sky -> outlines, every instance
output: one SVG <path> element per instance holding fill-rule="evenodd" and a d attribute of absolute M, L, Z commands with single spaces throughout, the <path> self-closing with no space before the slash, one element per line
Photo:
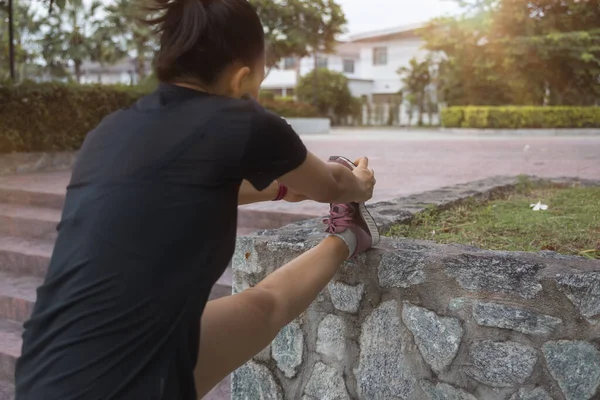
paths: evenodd
<path fill-rule="evenodd" d="M 348 34 L 354 34 L 411 24 L 425 22 L 435 17 L 443 15 L 447 13 L 455 13 L 458 8 L 454 2 L 450 0 L 337 0 L 342 7 L 348 20 Z"/>

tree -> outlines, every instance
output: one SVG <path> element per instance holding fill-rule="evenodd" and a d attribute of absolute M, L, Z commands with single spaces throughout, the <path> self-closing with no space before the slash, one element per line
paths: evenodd
<path fill-rule="evenodd" d="M 411 96 L 410 99 L 414 99 L 414 106 L 416 107 L 418 114 L 418 122 L 419 126 L 423 125 L 423 114 L 427 109 L 429 99 L 428 96 L 428 91 L 432 83 L 432 62 L 430 58 L 420 61 L 413 57 L 409 62 L 409 66 L 401 67 L 397 72 L 402 76 L 403 92 Z"/>
<path fill-rule="evenodd" d="M 268 46 L 267 59 L 267 68 L 272 68 L 277 66 L 280 60 L 286 57 L 296 57 L 301 58 L 312 54 L 332 52 L 335 46 L 337 35 L 343 32 L 347 22 L 341 6 L 334 0 L 248 0 L 256 9 L 265 29 L 265 34 Z"/>
<path fill-rule="evenodd" d="M 151 28 L 144 22 L 147 18 L 149 13 L 143 6 L 139 0 L 116 0 L 114 3 L 106 7 L 107 16 L 105 22 L 115 34 L 123 47 L 134 54 L 136 73 L 140 81 L 145 80 L 147 68 L 146 65 L 148 59 L 152 59 L 157 51 L 157 47 L 156 38 Z"/>
<path fill-rule="evenodd" d="M 502 105 L 506 104 L 527 105 L 588 105 L 600 102 L 600 12 L 599 0 L 480 0 L 476 1 L 459 1 L 464 8 L 464 14 L 458 17 L 435 19 L 422 32 L 427 48 L 439 57 L 439 95 L 449 105 Z"/>
<path fill-rule="evenodd" d="M 81 66 L 85 60 L 90 60 L 94 53 L 95 39 L 94 34 L 99 24 L 98 15 L 101 5 L 98 0 L 86 5 L 82 0 L 69 2 L 60 12 L 55 12 L 48 15 L 44 22 L 46 32 L 41 41 L 43 48 L 42 55 L 48 65 L 53 69 L 66 69 L 69 62 L 73 63 L 76 82 L 80 82 L 82 75 Z"/>
<path fill-rule="evenodd" d="M 15 28 L 14 32 L 16 77 L 17 81 L 21 81 L 39 71 L 40 67 L 38 60 L 41 49 L 37 41 L 40 35 L 41 19 L 35 9 L 31 7 L 31 3 L 27 0 L 22 0 L 14 4 L 14 8 Z M 8 11 L 6 5 L 0 2 L 0 80 L 8 78 L 9 74 L 8 35 Z"/>
<path fill-rule="evenodd" d="M 296 90 L 299 100 L 310 103 L 316 107 L 322 114 L 331 116 L 337 119 L 353 114 L 355 103 L 348 86 L 348 78 L 343 74 L 325 69 L 319 69 L 318 73 L 321 77 L 316 98 L 314 96 L 314 76 L 315 70 L 301 78 Z"/>

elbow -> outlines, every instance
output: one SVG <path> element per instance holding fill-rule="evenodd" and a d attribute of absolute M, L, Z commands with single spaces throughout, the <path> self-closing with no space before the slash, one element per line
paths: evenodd
<path fill-rule="evenodd" d="M 267 288 L 253 287 L 243 292 L 246 297 L 247 295 L 246 305 L 252 309 L 252 313 L 256 321 L 256 323 L 262 326 L 270 332 L 275 334 L 285 325 L 284 321 L 287 319 L 282 314 L 277 297 L 273 291 Z"/>

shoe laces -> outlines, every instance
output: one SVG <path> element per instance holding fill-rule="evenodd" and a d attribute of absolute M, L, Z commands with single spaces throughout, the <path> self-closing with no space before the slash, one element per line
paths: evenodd
<path fill-rule="evenodd" d="M 326 232 L 332 234 L 343 232 L 353 224 L 354 216 L 354 209 L 350 205 L 346 204 L 336 204 L 331 207 L 330 212 L 330 216 L 323 219 L 323 223 L 327 225 Z"/>

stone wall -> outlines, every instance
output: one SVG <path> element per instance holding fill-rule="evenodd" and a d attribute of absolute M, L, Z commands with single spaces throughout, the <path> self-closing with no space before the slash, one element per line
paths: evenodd
<path fill-rule="evenodd" d="M 281 332 L 272 344 L 234 374 L 231 399 L 340 399 L 491 400 L 600 399 L 600 262 L 548 252 L 536 253 L 495 252 L 457 245 L 443 245 L 422 241 L 384 239 L 377 248 L 344 265 L 334 279 L 305 313 Z M 306 251 L 323 237 L 319 221 L 306 221 L 280 229 L 238 239 L 238 247 L 233 261 L 235 293 L 256 284 L 275 269 Z M 437 204 L 451 203 L 463 194 L 487 196 L 511 183 L 501 179 L 446 189 L 438 192 Z M 424 205 L 436 196 L 426 194 L 373 207 L 376 218 L 385 225 L 410 216 L 410 206 L 395 214 L 379 212 L 401 204 Z M 446 200 L 438 200 L 442 193 Z"/>

